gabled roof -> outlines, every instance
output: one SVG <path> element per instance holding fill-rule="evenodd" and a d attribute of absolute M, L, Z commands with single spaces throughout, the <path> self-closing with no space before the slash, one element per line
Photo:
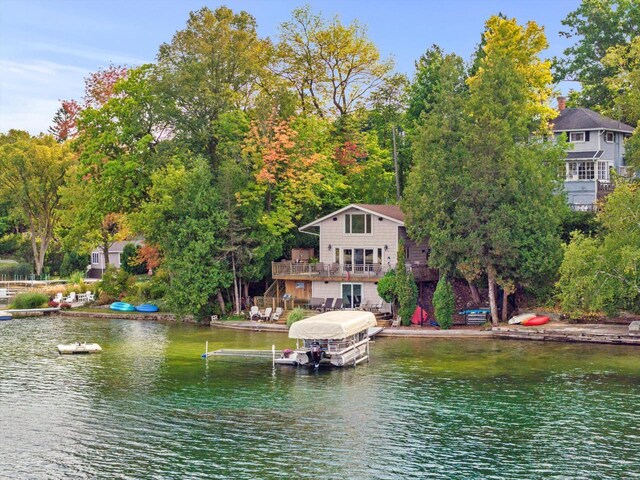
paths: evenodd
<path fill-rule="evenodd" d="M 109 253 L 121 253 L 126 245 L 130 243 L 137 245 L 141 245 L 144 241 L 136 238 L 135 240 L 125 241 L 117 241 L 112 243 L 109 247 Z M 95 252 L 102 253 L 102 247 L 97 247 L 92 251 Z"/>
<path fill-rule="evenodd" d="M 404 226 L 404 215 L 399 206 L 393 205 L 360 204 L 351 204 L 349 205 L 313 221 L 299 228 L 299 231 L 306 233 L 312 233 L 305 231 L 309 228 L 315 227 L 323 221 L 350 209 L 356 209 L 381 217 L 385 218 L 396 223 L 400 226 Z"/>
<path fill-rule="evenodd" d="M 554 119 L 553 131 L 556 132 L 582 130 L 603 130 L 617 131 L 627 133 L 632 133 L 634 128 L 629 125 L 623 123 L 604 116 L 592 110 L 585 108 L 565 108 L 558 117 Z"/>

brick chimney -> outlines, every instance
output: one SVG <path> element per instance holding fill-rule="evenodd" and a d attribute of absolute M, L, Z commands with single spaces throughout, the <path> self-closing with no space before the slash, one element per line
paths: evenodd
<path fill-rule="evenodd" d="M 557 96 L 558 110 L 561 113 L 566 107 L 566 97 L 562 96 L 559 96 L 558 98 Z"/>

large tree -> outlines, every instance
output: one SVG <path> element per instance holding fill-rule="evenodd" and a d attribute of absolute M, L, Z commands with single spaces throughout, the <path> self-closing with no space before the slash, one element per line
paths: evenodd
<path fill-rule="evenodd" d="M 3 194 L 11 197 L 13 202 L 24 214 L 27 219 L 34 258 L 36 275 L 40 275 L 43 269 L 45 256 L 53 237 L 54 230 L 58 220 L 58 208 L 60 201 L 60 188 L 64 185 L 67 178 L 67 171 L 74 161 L 74 156 L 67 145 L 61 145 L 51 136 L 32 137 L 26 132 L 12 130 L 7 134 L 0 134 L 0 190 Z"/>
<path fill-rule="evenodd" d="M 222 113 L 235 109 L 246 109 L 251 106 L 259 89 L 260 82 L 266 74 L 265 65 L 268 60 L 269 42 L 258 37 L 255 19 L 245 11 L 235 13 L 227 7 L 220 7 L 213 11 L 205 7 L 195 12 L 191 12 L 185 29 L 178 31 L 170 42 L 162 45 L 158 55 L 159 93 L 174 107 L 166 112 L 175 137 L 186 144 L 190 150 L 207 157 L 215 168 L 220 162 L 217 150 L 219 140 L 217 124 Z"/>
<path fill-rule="evenodd" d="M 324 116 L 345 116 L 365 104 L 371 91 L 376 88 L 391 71 L 393 65 L 390 60 L 382 60 L 376 46 L 366 35 L 366 29 L 356 21 L 346 26 L 336 17 L 328 21 L 311 11 L 310 6 L 294 9 L 292 19 L 281 24 L 280 39 L 276 52 L 276 62 L 271 66 L 274 72 L 284 78 L 297 95 L 303 112 Z"/>
<path fill-rule="evenodd" d="M 572 93 L 572 101 L 579 106 L 603 110 L 610 109 L 613 105 L 615 93 L 608 88 L 605 80 L 614 74 L 614 69 L 602 61 L 610 48 L 629 44 L 633 38 L 640 34 L 640 2 L 636 0 L 583 0 L 580 6 L 561 22 L 569 29 L 560 33 L 563 37 L 576 39 L 576 43 L 564 51 L 564 57 L 556 59 L 555 72 L 556 80 L 577 80 L 582 84 L 582 91 Z"/>
<path fill-rule="evenodd" d="M 508 295 L 517 284 L 548 270 L 548 251 L 558 246 L 557 230 L 562 201 L 558 174 L 564 147 L 540 141 L 555 113 L 548 105 L 551 79 L 549 62 L 540 61 L 539 54 L 547 45 L 542 29 L 532 22 L 523 27 L 511 19 L 492 17 L 486 24 L 484 52 L 475 75 L 467 80 L 469 91 L 465 92 L 460 80 L 463 65 L 454 57 L 443 63 L 441 70 L 441 89 L 433 108 L 426 116 L 416 151 L 416 165 L 411 173 L 406 203 L 410 233 L 417 239 L 428 239 L 431 246 L 430 263 L 443 270 L 461 269 L 469 279 L 485 274 L 489 284 L 489 293 L 493 322 L 498 320 L 495 288 L 500 285 Z M 536 248 L 536 241 L 542 242 L 546 248 Z"/>

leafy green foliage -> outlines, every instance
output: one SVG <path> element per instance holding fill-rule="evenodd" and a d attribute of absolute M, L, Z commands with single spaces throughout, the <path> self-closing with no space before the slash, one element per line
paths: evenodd
<path fill-rule="evenodd" d="M 139 275 L 147 273 L 148 270 L 146 265 L 144 263 L 140 264 L 135 263 L 135 261 L 138 257 L 138 252 L 141 248 L 133 243 L 129 243 L 124 246 L 121 256 L 121 268 L 131 275 Z"/>
<path fill-rule="evenodd" d="M 391 303 L 396 303 L 396 275 L 395 270 L 390 270 L 378 281 L 377 290 L 378 295 L 386 302 Z"/>
<path fill-rule="evenodd" d="M 560 278 L 557 285 L 561 304 L 568 311 L 596 312 L 603 311 L 608 314 L 614 314 L 621 310 L 640 312 L 640 186 L 636 183 L 622 183 L 617 185 L 613 193 L 609 195 L 598 217 L 603 229 L 602 234 L 594 238 L 588 237 L 580 233 L 574 233 L 570 243 L 565 249 L 564 260 L 560 269 Z"/>
<path fill-rule="evenodd" d="M 579 7 L 568 15 L 562 22 L 569 30 L 561 33 L 562 37 L 577 38 L 576 44 L 564 50 L 564 58 L 555 59 L 556 80 L 573 79 L 581 82 L 582 91 L 572 93 L 571 100 L 577 106 L 592 108 L 599 110 L 610 110 L 613 106 L 616 93 L 609 88 L 606 80 L 615 75 L 615 68 L 603 61 L 608 49 L 628 45 L 632 39 L 640 34 L 640 3 L 636 0 L 583 0 Z"/>
<path fill-rule="evenodd" d="M 69 251 L 64 253 L 63 259 L 60 268 L 59 273 L 61 277 L 67 277 L 76 271 L 83 271 L 88 264 L 90 260 L 87 255 L 82 255 L 77 252 L 73 251 Z"/>
<path fill-rule="evenodd" d="M 23 263 L 0 263 L 0 276 L 15 277 L 21 277 L 25 278 L 33 273 L 33 267 L 31 264 Z"/>
<path fill-rule="evenodd" d="M 416 307 L 418 295 L 418 291 L 413 274 L 405 266 L 404 242 L 402 240 L 399 245 L 398 258 L 398 266 L 396 269 L 396 274 L 395 291 L 399 305 L 398 314 L 401 317 L 403 325 L 408 326 L 411 324 L 411 319 Z"/>
<path fill-rule="evenodd" d="M 144 235 L 146 240 L 158 246 L 164 256 L 164 267 L 169 273 L 171 286 L 166 299 L 177 312 L 193 314 L 204 320 L 212 313 L 217 290 L 229 287 L 232 282 L 232 276 L 224 254 L 224 238 L 220 233 L 226 229 L 229 221 L 221 209 L 219 197 L 212 184 L 212 176 L 207 164 L 201 160 L 195 160 L 193 168 L 188 170 L 182 166 L 170 166 L 153 175 L 149 201 L 142 205 L 141 212 L 133 217 L 133 222 Z"/>
<path fill-rule="evenodd" d="M 433 305 L 434 307 L 436 320 L 442 329 L 449 329 L 453 323 L 453 315 L 455 312 L 455 298 L 452 286 L 445 275 L 440 277 L 433 298 Z"/>
<path fill-rule="evenodd" d="M 16 295 L 12 302 L 11 307 L 17 309 L 29 309 L 38 308 L 42 307 L 48 303 L 49 299 L 46 295 L 39 293 L 28 292 L 30 293 L 23 293 Z"/>
<path fill-rule="evenodd" d="M 288 315 L 286 324 L 288 328 L 294 323 L 305 318 L 306 314 L 304 310 L 304 309 L 297 307 L 292 310 L 291 311 Z"/>
<path fill-rule="evenodd" d="M 119 269 L 113 265 L 108 265 L 104 272 L 102 279 L 97 285 L 97 289 L 114 298 L 118 298 L 127 294 L 135 282 L 135 279 L 130 276 L 125 270 Z"/>

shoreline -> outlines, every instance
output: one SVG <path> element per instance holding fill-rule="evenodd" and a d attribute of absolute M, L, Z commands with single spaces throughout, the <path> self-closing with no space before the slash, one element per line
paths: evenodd
<path fill-rule="evenodd" d="M 431 327 L 386 327 L 376 336 L 389 338 L 474 339 L 493 339 L 564 342 L 640 346 L 640 336 L 630 335 L 628 325 L 602 324 L 569 324 L 554 321 L 539 327 L 527 327 L 516 325 L 500 325 L 487 329 L 481 327 L 457 328 L 442 330 Z M 178 318 L 176 314 L 162 313 L 133 313 L 91 312 L 66 310 L 62 311 L 40 313 L 63 317 L 107 319 L 126 319 L 142 321 L 154 321 L 168 323 L 185 323 L 198 325 L 191 315 Z M 206 328 L 220 328 L 258 332 L 288 333 L 287 325 L 250 321 L 222 321 L 218 320 L 210 323 Z M 33 316 L 33 313 L 17 314 L 15 318 Z"/>

